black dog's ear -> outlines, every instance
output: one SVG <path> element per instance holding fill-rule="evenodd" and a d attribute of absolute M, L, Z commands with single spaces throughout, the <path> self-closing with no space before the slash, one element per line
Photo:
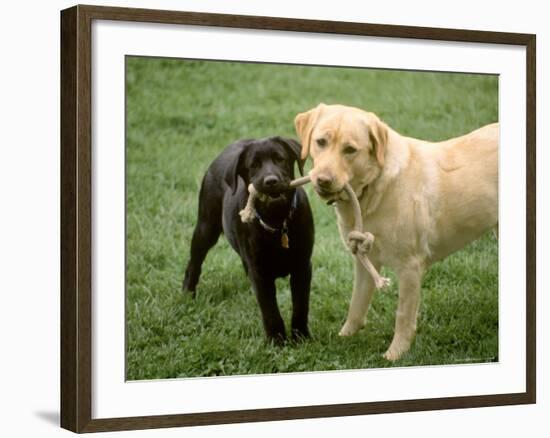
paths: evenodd
<path fill-rule="evenodd" d="M 232 154 L 228 163 L 227 164 L 224 175 L 225 182 L 227 183 L 231 190 L 234 195 L 238 185 L 238 177 L 241 173 L 243 169 L 244 158 L 246 154 L 246 150 L 248 146 L 248 143 L 242 143 L 238 149 Z"/>
<path fill-rule="evenodd" d="M 304 169 L 305 159 L 301 159 L 301 153 L 302 147 L 300 143 L 293 139 L 277 136 L 272 139 L 282 145 L 293 155 L 297 162 L 300 174 L 300 175 L 304 176 Z"/>

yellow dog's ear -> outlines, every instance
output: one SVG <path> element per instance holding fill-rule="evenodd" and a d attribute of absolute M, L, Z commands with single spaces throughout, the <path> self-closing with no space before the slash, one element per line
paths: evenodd
<path fill-rule="evenodd" d="M 316 107 L 306 112 L 300 113 L 294 118 L 295 127 L 297 134 L 300 139 L 302 146 L 301 155 L 301 159 L 304 160 L 306 159 L 309 153 L 311 138 L 311 134 L 314 127 L 317 122 L 320 113 L 324 105 L 321 103 Z"/>
<path fill-rule="evenodd" d="M 383 167 L 385 162 L 386 148 L 387 143 L 388 139 L 388 128 L 386 124 L 373 114 L 373 117 L 368 125 L 369 134 L 369 138 L 372 144 L 373 148 L 373 152 L 376 157 L 378 163 L 380 167 Z"/>

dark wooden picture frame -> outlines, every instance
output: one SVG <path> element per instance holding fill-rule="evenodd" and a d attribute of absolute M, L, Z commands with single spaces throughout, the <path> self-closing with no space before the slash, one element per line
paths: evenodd
<path fill-rule="evenodd" d="M 506 405 L 536 403 L 536 244 L 536 164 L 535 145 L 536 35 L 509 33 L 387 25 L 265 17 L 87 6 L 80 5 L 61 11 L 61 426 L 75 432 L 89 432 L 296 419 Z M 517 45 L 526 47 L 526 155 L 527 159 L 526 226 L 526 392 L 519 393 L 325 405 L 135 417 L 92 419 L 92 199 L 91 112 L 92 108 L 91 73 L 91 27 L 93 20 L 106 20 L 210 26 L 352 35 Z"/>

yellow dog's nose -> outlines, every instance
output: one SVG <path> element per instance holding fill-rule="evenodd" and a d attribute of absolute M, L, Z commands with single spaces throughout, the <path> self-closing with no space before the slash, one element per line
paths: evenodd
<path fill-rule="evenodd" d="M 317 185 L 321 188 L 325 189 L 329 189 L 332 185 L 333 181 L 333 176 L 327 173 L 320 173 L 322 174 L 318 174 L 316 179 L 317 181 Z"/>

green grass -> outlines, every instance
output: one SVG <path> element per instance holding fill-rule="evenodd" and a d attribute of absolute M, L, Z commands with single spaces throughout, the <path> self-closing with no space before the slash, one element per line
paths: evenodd
<path fill-rule="evenodd" d="M 266 344 L 258 307 L 238 257 L 222 237 L 206 258 L 196 300 L 181 293 L 181 283 L 196 217 L 198 188 L 207 166 L 225 146 L 240 138 L 279 135 L 294 136 L 293 116 L 322 102 L 352 105 L 376 112 L 393 128 L 406 135 L 436 141 L 459 135 L 498 119 L 498 79 L 492 76 L 326 68 L 140 58 L 128 57 L 127 62 L 127 370 L 128 380 L 202 376 L 290 372 L 491 361 L 498 359 L 498 246 L 494 236 L 488 235 L 430 269 L 424 279 L 417 338 L 410 352 L 393 365 L 381 358 L 392 338 L 397 297 L 396 281 L 390 290 L 375 296 L 367 326 L 352 338 L 340 338 L 337 334 L 346 316 L 353 283 L 352 260 L 340 241 L 332 208 L 325 205 L 307 188 L 314 213 L 316 232 L 309 325 L 314 339 L 301 344 L 276 347 Z M 292 306 L 287 278 L 278 280 L 278 302 L 288 327 Z"/>

